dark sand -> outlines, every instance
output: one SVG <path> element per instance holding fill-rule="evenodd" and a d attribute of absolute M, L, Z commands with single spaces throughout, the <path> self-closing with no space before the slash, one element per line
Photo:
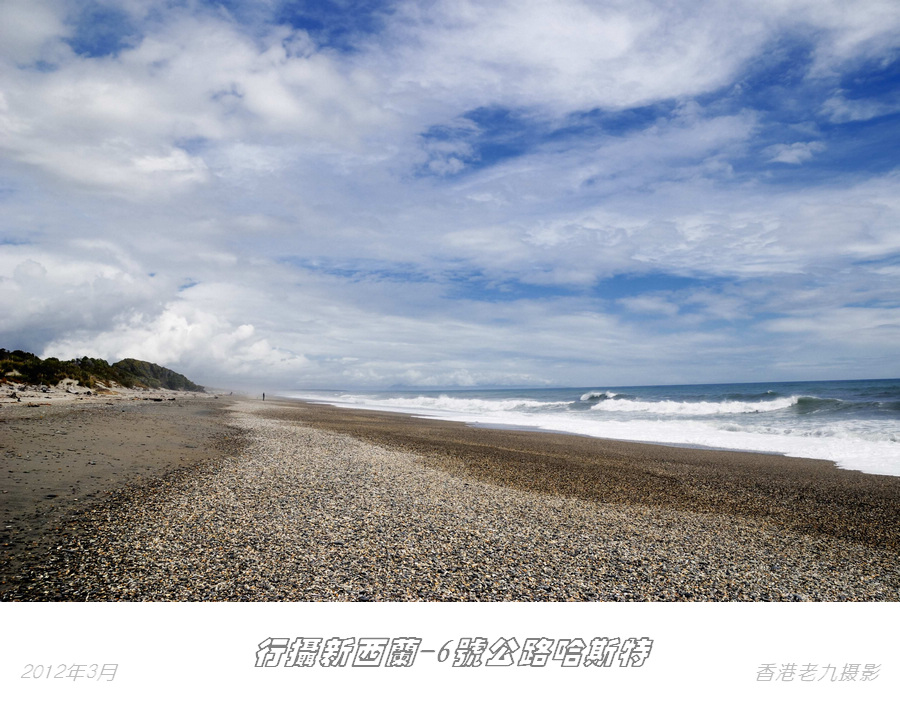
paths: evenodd
<path fill-rule="evenodd" d="M 429 465 L 478 480 L 526 490 L 610 503 L 667 507 L 696 512 L 748 517 L 798 532 L 838 537 L 900 552 L 900 477 L 875 475 L 839 469 L 832 462 L 768 454 L 694 449 L 608 440 L 564 434 L 471 427 L 458 423 L 420 419 L 395 413 L 356 410 L 292 401 L 277 401 L 262 415 L 294 421 L 346 434 L 385 447 L 411 451 L 429 457 Z"/>
<path fill-rule="evenodd" d="M 67 518 L 124 486 L 136 486 L 182 467 L 208 462 L 229 450 L 223 437 L 237 433 L 224 425 L 223 408 L 227 403 L 212 396 L 198 395 L 194 398 L 156 401 L 118 398 L 85 404 L 39 405 L 3 405 L 0 411 L 0 592 L 10 573 L 66 537 Z"/>

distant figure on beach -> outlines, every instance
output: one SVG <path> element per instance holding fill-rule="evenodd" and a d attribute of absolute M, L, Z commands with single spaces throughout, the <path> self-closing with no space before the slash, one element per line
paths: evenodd
<path fill-rule="evenodd" d="M 262 396 L 262 400 L 265 401 L 265 393 L 263 393 Z"/>

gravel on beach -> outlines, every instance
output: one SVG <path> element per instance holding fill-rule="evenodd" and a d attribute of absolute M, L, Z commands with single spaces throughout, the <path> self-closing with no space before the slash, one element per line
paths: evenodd
<path fill-rule="evenodd" d="M 11 577 L 0 600 L 21 601 L 694 601 L 895 601 L 900 599 L 900 568 L 896 544 L 883 537 L 897 518 L 897 479 L 853 475 L 831 479 L 848 487 L 834 499 L 844 511 L 811 503 L 812 517 L 787 518 L 790 508 L 758 509 L 749 478 L 716 482 L 721 468 L 676 469 L 668 447 L 643 447 L 660 485 L 629 501 L 613 487 L 561 489 L 565 480 L 549 469 L 552 485 L 543 487 L 535 477 L 504 475 L 517 470 L 478 429 L 456 425 L 416 435 L 396 416 L 377 420 L 401 428 L 391 436 L 374 429 L 369 414 L 354 424 L 346 414 L 347 431 L 323 428 L 299 417 L 337 423 L 342 410 L 295 404 L 242 400 L 231 403 L 228 432 L 241 437 L 231 454 L 174 470 L 138 485 L 123 488 L 69 516 L 65 536 Z M 581 438 L 536 434 L 522 443 L 532 462 L 540 445 L 551 469 L 562 460 L 561 446 L 569 444 L 579 461 Z M 685 498 L 677 476 L 683 473 L 691 495 L 704 483 L 717 498 L 711 503 Z M 867 509 L 881 522 L 867 532 L 865 514 L 844 530 L 839 520 Z M 758 478 L 782 494 L 789 480 Z M 800 468 L 831 475 L 839 470 L 800 462 Z M 800 487 L 784 503 L 803 510 Z M 722 499 L 727 490 L 746 492 L 745 498 Z M 609 446 L 597 444 L 596 455 L 609 455 Z M 449 436 L 468 437 L 462 444 L 452 444 Z M 584 476 L 573 470 L 573 481 L 586 483 Z M 847 507 L 847 494 L 859 503 Z M 451 433 L 434 439 L 433 431 Z"/>

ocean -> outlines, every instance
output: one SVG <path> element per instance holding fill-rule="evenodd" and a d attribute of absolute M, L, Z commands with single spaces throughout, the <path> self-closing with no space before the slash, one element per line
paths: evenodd
<path fill-rule="evenodd" d="M 900 476 L 900 379 L 698 385 L 566 388 L 364 392 L 308 391 L 283 392 L 283 396 L 346 407 L 399 412 L 417 416 L 493 427 L 541 430 L 658 444 L 772 453 L 834 461 L 842 469 Z"/>

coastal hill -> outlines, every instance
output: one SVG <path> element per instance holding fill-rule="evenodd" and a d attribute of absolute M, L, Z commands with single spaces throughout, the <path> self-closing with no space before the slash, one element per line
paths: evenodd
<path fill-rule="evenodd" d="M 74 380 L 83 386 L 93 388 L 100 384 L 108 385 L 111 381 L 127 388 L 145 388 L 205 392 L 203 387 L 194 383 L 181 374 L 153 363 L 129 358 L 110 364 L 105 360 L 86 357 L 64 361 L 51 357 L 42 359 L 34 354 L 20 350 L 12 351 L 0 348 L 0 382 L 14 382 L 41 385 L 55 385 L 66 379 Z"/>

